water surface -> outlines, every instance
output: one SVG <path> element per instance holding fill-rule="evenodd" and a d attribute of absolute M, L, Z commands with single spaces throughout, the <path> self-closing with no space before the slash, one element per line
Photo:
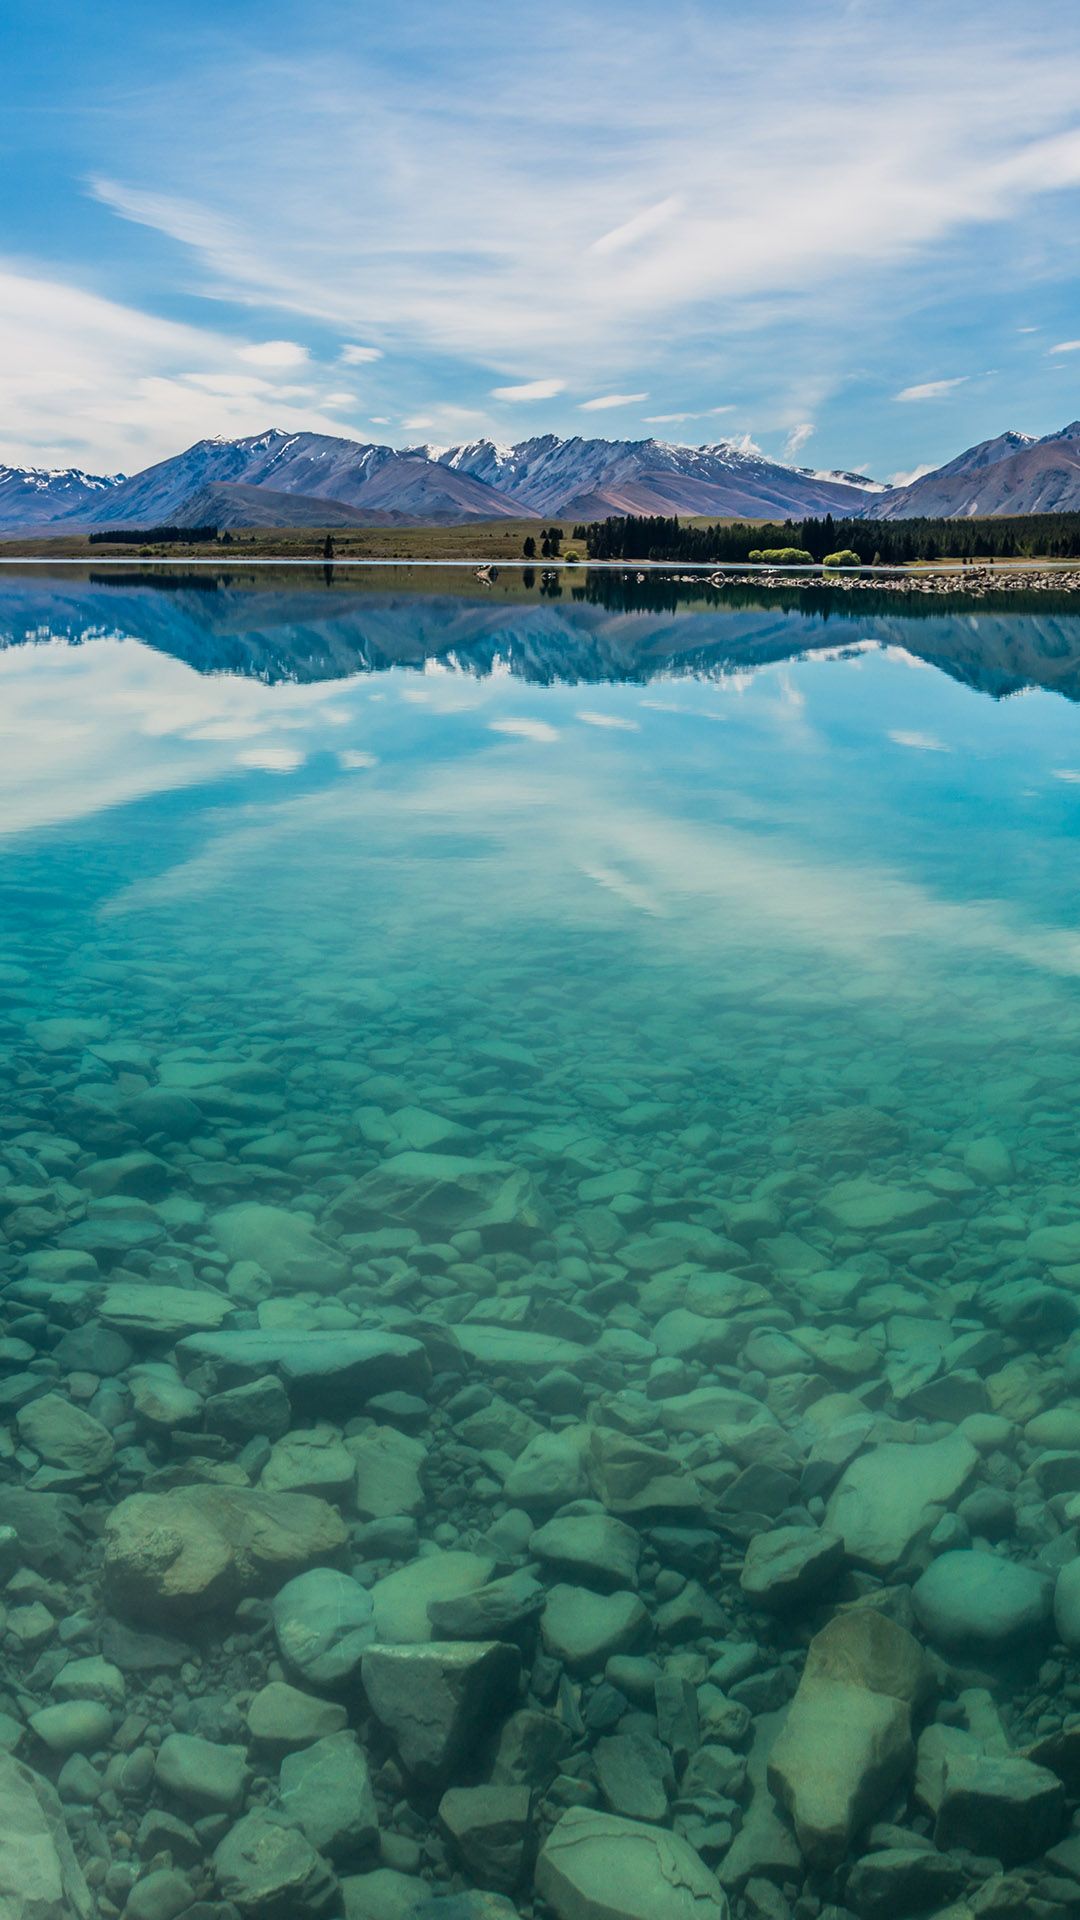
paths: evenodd
<path fill-rule="evenodd" d="M 178 1634 L 188 1663 L 156 1680 L 143 1742 L 156 1751 L 170 1730 L 248 1747 L 257 1786 L 173 1865 L 198 1891 L 271 1914 L 272 1894 L 245 1889 L 227 1840 L 244 1820 L 291 1817 L 277 1768 L 293 1736 L 253 1734 L 248 1704 L 273 1677 L 344 1703 L 376 1781 L 383 1864 L 426 1885 L 493 1886 L 527 1909 L 535 1844 L 575 1805 L 670 1825 L 739 1900 L 749 1877 L 836 1897 L 875 1817 L 937 1840 L 969 1892 L 994 1876 L 984 1857 L 1038 1865 L 1069 1819 L 1058 1802 L 1012 1854 L 990 1816 L 917 1797 L 910 1757 L 835 1843 L 822 1841 L 796 1788 L 764 1786 L 764 1757 L 799 1677 L 807 1639 L 861 1599 L 934 1656 L 938 1687 L 914 1727 L 959 1727 L 980 1765 L 994 1748 L 967 1695 L 983 1686 L 1016 1753 L 1071 1723 L 1080 1617 L 1048 1614 L 1058 1568 L 1077 1562 L 1080 1416 L 1072 1332 L 1080 1270 L 1074 1087 L 1080 1063 L 1076 840 L 1080 809 L 1080 616 L 1055 600 L 898 610 L 895 601 L 732 595 L 607 579 L 577 588 L 451 578 L 293 579 L 17 574 L 0 578 L 0 882 L 3 905 L 3 1368 L 10 1421 L 0 1491 L 60 1492 L 91 1525 L 84 1552 L 48 1568 L 53 1632 L 10 1643 L 13 1721 L 51 1700 L 62 1657 L 127 1648 L 126 1707 L 147 1714 L 147 1676 L 115 1629 Z M 311 1558 L 346 1569 L 362 1589 L 449 1551 L 466 1586 L 527 1569 L 544 1591 L 503 1636 L 524 1656 L 520 1702 L 509 1679 L 464 1752 L 432 1771 L 411 1767 L 375 1676 L 321 1687 L 265 1635 L 233 1645 L 227 1607 L 134 1592 L 93 1543 L 129 1494 L 212 1484 L 327 1496 L 349 1537 Z M 337 1398 L 293 1391 L 287 1431 L 217 1432 L 206 1403 L 281 1366 L 184 1347 L 185 1329 L 116 1308 L 116 1285 L 218 1294 L 225 1334 L 379 1331 L 426 1345 L 428 1360 Z M 433 1822 L 441 1791 L 492 1779 L 534 1796 L 512 1871 Z M 885 1446 L 907 1448 L 893 1478 L 908 1485 L 943 1444 L 954 1466 L 885 1548 L 867 1543 L 882 1502 L 855 1469 Z M 103 1914 L 122 1906 L 121 1808 L 64 1791 L 68 1824 Z M 347 1893 L 315 1875 L 295 1911 L 367 1913 L 379 1856 L 368 1829 L 333 1841 L 304 1829 Z M 743 1557 L 788 1526 L 843 1544 L 784 1599 L 739 1583 Z M 519 1704 L 559 1723 L 559 1759 L 497 1762 L 491 1742 Z M 104 1466 L 26 1415 L 47 1395 L 86 1410 L 114 1443 Z M 533 1532 L 605 1512 L 634 1535 L 631 1573 L 607 1535 L 578 1562 Z M 636 1591 L 644 1611 L 576 1652 L 590 1593 Z M 690 1682 L 696 1729 L 676 1738 L 648 1668 Z M 1027 1613 L 991 1599 L 991 1560 L 1024 1570 Z M 619 1435 L 657 1458 L 620 1482 L 611 1457 Z M 18 1751 L 53 1780 L 65 1761 L 28 1729 Z M 372 1432 L 402 1437 L 395 1475 L 372 1465 Z M 193 1812 L 150 1779 L 134 1811 Z M 106 1778 L 120 1714 L 84 1750 Z M 764 1819 L 779 1821 L 789 1853 L 762 1866 Z M 485 1639 L 482 1604 L 445 1639 Z M 165 1395 L 167 1418 L 147 1413 L 147 1378 Z M 256 1620 L 275 1580 L 250 1583 Z"/>

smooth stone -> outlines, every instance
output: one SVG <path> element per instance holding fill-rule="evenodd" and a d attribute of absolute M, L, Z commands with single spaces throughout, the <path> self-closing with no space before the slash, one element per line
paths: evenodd
<path fill-rule="evenodd" d="M 331 1211 L 347 1228 L 390 1219 L 449 1238 L 454 1232 L 469 1230 L 496 1236 L 502 1242 L 524 1244 L 550 1226 L 552 1216 L 530 1173 L 509 1163 L 481 1158 L 410 1150 L 390 1156 L 337 1197 Z"/>
<path fill-rule="evenodd" d="M 505 1475 L 503 1489 L 506 1501 L 527 1511 L 545 1511 L 566 1505 L 588 1494 L 590 1484 L 585 1455 L 586 1436 L 582 1429 L 554 1432 L 542 1431 L 530 1440 Z"/>
<path fill-rule="evenodd" d="M 628 1588 L 636 1584 L 642 1541 L 637 1531 L 603 1512 L 579 1515 L 559 1515 L 534 1532 L 529 1543 L 529 1552 L 542 1561 L 601 1589 Z"/>
<path fill-rule="evenodd" d="M 261 1746 L 280 1752 L 288 1752 L 342 1731 L 348 1722 L 346 1708 L 338 1703 L 320 1699 L 280 1681 L 270 1681 L 254 1696 L 247 1710 L 246 1718 L 253 1740 Z"/>
<path fill-rule="evenodd" d="M 30 1725 L 37 1738 L 54 1754 L 93 1753 L 106 1746 L 111 1737 L 114 1723 L 112 1713 L 107 1706 L 93 1700 L 73 1700 L 43 1708 L 30 1716 Z"/>
<path fill-rule="evenodd" d="M 535 1877 L 537 1890 L 559 1920 L 728 1920 L 729 1906 L 721 1885 L 687 1841 L 663 1828 L 584 1808 L 570 1808 L 555 1824 L 538 1857 Z"/>
<path fill-rule="evenodd" d="M 445 1786 L 460 1769 L 470 1764 L 480 1732 L 488 1733 L 516 1704 L 521 1660 L 515 1648 L 501 1642 L 432 1642 L 418 1645 L 376 1646 L 368 1649 L 362 1660 L 362 1683 L 371 1709 L 393 1740 L 405 1769 L 424 1787 Z"/>
<path fill-rule="evenodd" d="M 162 1742 L 155 1760 L 155 1775 L 164 1791 L 184 1803 L 203 1812 L 236 1813 L 242 1804 L 248 1780 L 246 1752 L 242 1746 L 216 1743 L 194 1735 L 171 1733 Z"/>
<path fill-rule="evenodd" d="M 1060 1640 L 1068 1647 L 1074 1649 L 1080 1647 L 1080 1556 L 1068 1561 L 1059 1571 L 1055 1587 L 1053 1608 L 1055 1629 Z"/>
<path fill-rule="evenodd" d="M 376 1582 L 371 1591 L 374 1612 L 375 1636 L 381 1644 L 418 1644 L 435 1638 L 428 1610 L 432 1603 L 453 1599 L 475 1592 L 490 1580 L 495 1570 L 495 1561 L 491 1558 L 463 1551 L 437 1551 L 421 1557 Z"/>
<path fill-rule="evenodd" d="M 70 1659 L 52 1681 L 51 1691 L 58 1700 L 89 1700 L 120 1711 L 126 1702 L 126 1687 L 123 1675 L 120 1669 L 99 1655 Z"/>
<path fill-rule="evenodd" d="M 279 1805 L 290 1820 L 295 1821 L 316 1851 L 333 1861 L 363 1858 L 378 1842 L 378 1814 L 366 1759 L 352 1731 L 342 1731 L 320 1738 L 304 1750 L 287 1755 L 281 1764 L 278 1792 Z"/>
<path fill-rule="evenodd" d="M 935 1560 L 915 1584 L 912 1595 L 916 1616 L 929 1637 L 944 1647 L 990 1649 L 1003 1647 L 1023 1637 L 1044 1635 L 1050 1620 L 1053 1584 L 1046 1575 L 995 1554 L 971 1550 L 947 1552 Z"/>
<path fill-rule="evenodd" d="M 314 1687 L 336 1687 L 349 1679 L 358 1670 L 363 1651 L 376 1637 L 372 1593 L 343 1572 L 321 1566 L 294 1578 L 278 1591 L 271 1608 L 278 1650 L 286 1665 Z"/>
<path fill-rule="evenodd" d="M 111 1466 L 116 1451 L 112 1436 L 100 1422 L 58 1393 L 48 1393 L 20 1409 L 15 1418 L 20 1439 L 49 1464 L 90 1479 L 100 1478 Z"/>
<path fill-rule="evenodd" d="M 210 1229 L 226 1257 L 232 1262 L 252 1261 L 261 1267 L 278 1289 L 335 1293 L 345 1281 L 348 1266 L 340 1250 L 318 1237 L 312 1218 L 286 1208 L 258 1202 L 244 1202 L 217 1213 L 210 1222 Z"/>
<path fill-rule="evenodd" d="M 839 1571 L 844 1561 L 844 1543 L 838 1535 L 814 1528 L 786 1526 L 755 1535 L 748 1544 L 740 1577 L 740 1585 L 749 1600 L 778 1611 L 797 1605 L 829 1583 Z"/>
<path fill-rule="evenodd" d="M 554 1335 L 489 1325 L 467 1323 L 454 1325 L 452 1329 L 463 1351 L 478 1366 L 495 1373 L 530 1376 L 557 1367 L 564 1367 L 573 1372 L 585 1360 L 588 1350 L 576 1342 Z"/>
<path fill-rule="evenodd" d="M 133 1888 L 124 1907 L 124 1920 L 178 1920 L 181 1915 L 189 1912 L 193 1904 L 194 1891 L 190 1880 L 182 1873 L 174 1869 L 163 1868 L 152 1872 L 139 1880 Z"/>
<path fill-rule="evenodd" d="M 603 1798 L 611 1812 L 634 1819 L 661 1824 L 666 1821 L 668 1813 L 668 1783 L 674 1785 L 670 1760 L 658 1742 L 647 1735 L 632 1732 L 603 1738 L 597 1741 L 593 1753 L 596 1776 Z"/>
<path fill-rule="evenodd" d="M 927 1847 L 897 1847 L 869 1852 L 852 1867 L 847 1877 L 845 1898 L 862 1920 L 895 1920 L 896 1916 L 942 1910 L 964 1886 L 964 1873 L 958 1863 Z"/>
<path fill-rule="evenodd" d="M 591 1674 L 601 1670 L 609 1657 L 636 1649 L 649 1634 L 649 1614 L 637 1595 L 628 1591 L 603 1594 L 568 1584 L 557 1584 L 550 1589 L 541 1621 L 542 1637 L 546 1650 L 576 1674 Z"/>
<path fill-rule="evenodd" d="M 843 1539 L 846 1555 L 860 1564 L 883 1574 L 902 1562 L 923 1533 L 929 1531 L 936 1517 L 935 1508 L 949 1508 L 963 1491 L 980 1458 L 969 1441 L 957 1432 L 941 1440 L 909 1445 L 888 1442 L 856 1457 L 845 1470 L 828 1503 L 824 1525 Z"/>
<path fill-rule="evenodd" d="M 921 1226 L 948 1213 L 948 1203 L 933 1191 L 907 1188 L 874 1180 L 866 1175 L 839 1183 L 823 1198 L 820 1209 L 824 1218 L 841 1232 L 868 1233 L 895 1232 Z"/>
<path fill-rule="evenodd" d="M 0 1748 L 0 1912 L 5 1920 L 91 1920 L 94 1909 L 91 1896 L 71 1843 L 58 1795 L 48 1781 Z"/>
<path fill-rule="evenodd" d="M 275 1443 L 259 1480 L 260 1488 L 268 1492 L 295 1492 L 315 1494 L 332 1499 L 339 1498 L 352 1488 L 355 1469 L 352 1455 L 334 1428 L 325 1425 L 308 1430 L 294 1429 Z"/>

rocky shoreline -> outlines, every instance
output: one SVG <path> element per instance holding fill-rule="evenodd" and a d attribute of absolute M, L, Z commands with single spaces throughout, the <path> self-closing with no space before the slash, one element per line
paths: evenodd
<path fill-rule="evenodd" d="M 706 583 L 714 588 L 741 587 L 820 589 L 843 593 L 870 591 L 901 595 L 958 595 L 979 598 L 1000 594 L 1028 592 L 1068 594 L 1080 592 L 1080 568 L 1032 569 L 969 566 L 922 571 L 867 570 L 850 572 L 827 569 L 807 571 L 759 568 L 744 572 L 722 570 L 706 578 Z M 704 575 L 674 574 L 669 577 L 683 584 L 701 586 Z"/>

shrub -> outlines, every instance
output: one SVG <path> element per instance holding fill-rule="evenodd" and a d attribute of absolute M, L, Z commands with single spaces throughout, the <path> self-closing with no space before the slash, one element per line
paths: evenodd
<path fill-rule="evenodd" d="M 860 557 L 854 550 L 844 549 L 824 556 L 823 564 L 824 568 L 844 568 L 857 567 L 862 564 Z"/>
<path fill-rule="evenodd" d="M 747 557 L 751 562 L 757 561 L 772 565 L 813 565 L 813 556 L 808 550 L 792 547 L 752 550 Z"/>

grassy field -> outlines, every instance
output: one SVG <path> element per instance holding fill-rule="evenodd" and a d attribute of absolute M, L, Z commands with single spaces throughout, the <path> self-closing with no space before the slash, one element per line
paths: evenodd
<path fill-rule="evenodd" d="M 572 541 L 573 521 L 522 519 L 447 526 L 316 529 L 263 529 L 233 533 L 229 542 L 218 540 L 201 544 L 173 543 L 150 546 L 108 542 L 91 545 L 85 536 L 63 534 L 37 538 L 13 537 L 0 541 L 0 558 L 77 558 L 95 562 L 121 558 L 215 558 L 229 560 L 278 558 L 284 561 L 322 557 L 325 539 L 329 530 L 335 559 L 523 561 L 524 539 L 531 536 L 539 548 L 541 526 L 561 528 L 563 558 L 586 558 L 584 543 Z M 538 555 L 534 565 L 545 565 Z"/>

